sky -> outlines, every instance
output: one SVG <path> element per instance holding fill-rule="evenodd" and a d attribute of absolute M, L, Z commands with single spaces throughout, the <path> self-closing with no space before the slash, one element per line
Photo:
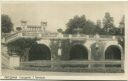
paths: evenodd
<path fill-rule="evenodd" d="M 72 18 L 76 15 L 82 16 L 80 15 L 85 15 L 86 19 L 88 19 L 96 23 L 97 20 L 102 20 L 105 14 L 105 12 L 109 12 L 114 19 L 114 22 L 116 26 L 118 26 L 120 21 L 121 21 L 122 16 L 125 15 L 126 11 L 127 9 L 128 11 L 128 7 L 126 2 L 77 2 L 41 2 L 25 2 L 21 1 L 23 2 L 4 2 L 2 5 L 2 14 L 8 14 L 11 19 L 14 25 L 14 27 L 20 26 L 21 25 L 20 21 L 22 20 L 26 20 L 28 25 L 40 25 L 40 22 L 43 21 L 47 21 L 48 23 L 47 27 L 46 29 L 50 31 L 55 31 L 59 28 L 66 29 L 66 23 Z"/>

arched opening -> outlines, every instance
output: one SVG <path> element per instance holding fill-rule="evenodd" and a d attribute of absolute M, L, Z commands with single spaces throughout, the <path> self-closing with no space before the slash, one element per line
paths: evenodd
<path fill-rule="evenodd" d="M 51 60 L 51 53 L 49 47 L 45 46 L 47 45 L 41 44 L 36 44 L 32 45 L 32 46 L 29 52 L 29 61 L 34 60 Z"/>
<path fill-rule="evenodd" d="M 115 45 L 112 45 L 108 47 L 105 52 L 105 59 L 108 60 L 121 60 L 121 51 L 119 47 Z M 105 67 L 121 67 L 121 64 L 105 64 Z"/>
<path fill-rule="evenodd" d="M 77 44 L 77 45 L 72 46 L 70 52 L 70 60 L 87 60 L 88 58 L 88 51 L 85 46 Z"/>
<path fill-rule="evenodd" d="M 112 45 L 108 47 L 105 52 L 105 59 L 108 60 L 121 60 L 121 51 L 118 46 L 114 45 Z"/>

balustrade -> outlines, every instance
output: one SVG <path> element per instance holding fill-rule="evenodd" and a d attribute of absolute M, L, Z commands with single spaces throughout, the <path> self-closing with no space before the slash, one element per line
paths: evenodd
<path fill-rule="evenodd" d="M 107 40 L 105 41 L 112 40 L 116 40 L 120 38 L 121 39 L 122 39 L 121 36 L 117 36 L 103 35 L 97 35 L 99 36 L 95 35 L 91 35 L 79 34 L 79 36 L 76 34 L 71 35 L 69 34 L 60 34 L 62 35 L 58 34 L 60 35 L 54 34 L 41 34 L 39 31 L 39 33 L 25 32 L 17 32 L 19 33 L 15 33 L 10 35 L 5 38 L 6 43 L 7 42 L 10 41 L 19 37 L 29 37 L 27 38 L 31 37 L 29 38 L 33 37 L 37 37 L 47 39 L 68 39 L 77 40 L 79 37 L 79 40 L 87 39 L 91 40 L 95 40 L 93 39 L 98 40 L 105 40 L 103 41 Z"/>
<path fill-rule="evenodd" d="M 21 65 L 24 66 L 36 66 L 34 67 L 39 66 L 50 66 L 54 65 L 63 66 L 64 64 L 65 68 L 67 65 L 67 67 L 71 65 L 71 66 L 76 65 L 78 68 L 80 64 L 80 66 L 82 66 L 86 65 L 99 64 L 103 65 L 107 64 L 112 65 L 121 65 L 121 67 L 109 67 L 112 68 L 118 68 L 123 69 L 123 66 L 121 64 L 123 63 L 120 61 L 80 61 L 76 60 L 72 61 L 59 61 L 61 60 L 57 61 L 53 61 L 47 60 L 48 61 L 44 60 L 39 60 L 41 61 L 35 61 L 21 62 Z M 99 67 L 84 67 L 85 68 L 99 68 Z M 108 67 L 107 67 L 103 66 L 105 67 L 100 67 L 100 68 L 110 68 Z"/>
<path fill-rule="evenodd" d="M 16 34 L 12 34 L 7 37 L 6 36 L 6 40 L 12 39 L 18 36 L 18 33 L 14 33 Z"/>

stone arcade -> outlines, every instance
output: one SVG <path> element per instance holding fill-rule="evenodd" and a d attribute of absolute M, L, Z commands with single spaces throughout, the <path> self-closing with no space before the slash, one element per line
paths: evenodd
<path fill-rule="evenodd" d="M 90 68 L 103 68 L 110 67 L 115 65 L 116 68 L 120 68 L 120 70 L 123 70 L 124 68 L 124 48 L 119 44 L 118 39 L 123 40 L 123 37 L 119 36 L 112 36 L 86 35 L 81 34 L 77 35 L 70 35 L 58 33 L 47 34 L 43 32 L 45 28 L 45 27 L 43 29 L 42 28 L 38 26 L 40 28 L 42 29 L 41 31 L 38 29 L 40 32 L 36 32 L 32 31 L 30 32 L 26 32 L 23 30 L 18 32 L 14 32 L 14 33 L 7 37 L 2 39 L 2 43 L 3 51 L 2 49 L 3 54 L 3 58 L 7 59 L 5 57 L 8 51 L 7 50 L 6 44 L 16 40 L 19 38 L 38 38 L 38 40 L 37 42 L 39 46 L 38 47 L 40 48 L 30 48 L 28 51 L 30 52 L 24 57 L 27 59 L 23 60 L 19 57 L 15 55 L 16 56 L 10 56 L 10 64 L 11 67 L 20 67 L 20 65 L 26 65 L 45 66 L 50 65 L 53 67 L 57 67 L 56 64 L 59 66 L 67 64 L 68 65 L 73 65 L 78 64 L 78 66 L 81 64 L 85 65 L 85 67 Z M 37 57 L 33 53 L 35 49 L 39 50 L 35 53 L 42 53 L 41 56 Z M 29 30 L 34 30 L 32 29 L 37 27 L 35 26 L 34 28 L 32 25 L 32 27 L 24 25 L 21 26 L 26 26 L 25 31 L 27 27 L 32 28 Z M 17 59 L 17 63 L 13 64 L 15 65 L 11 64 L 11 62 L 12 62 L 16 61 Z M 7 68 L 7 64 L 4 60 L 3 65 L 5 65 Z M 45 57 L 44 54 L 47 54 Z M 25 23 L 27 22 L 23 22 L 21 23 Z M 45 24 L 44 27 L 46 24 L 46 23 L 43 24 Z"/>

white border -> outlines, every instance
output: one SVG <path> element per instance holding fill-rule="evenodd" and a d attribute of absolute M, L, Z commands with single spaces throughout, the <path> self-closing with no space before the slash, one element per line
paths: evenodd
<path fill-rule="evenodd" d="M 75 74 L 75 73 L 70 75 L 70 72 L 67 77 L 66 75 L 64 76 L 55 76 L 57 75 L 51 76 L 45 76 L 45 79 L 54 80 L 128 80 L 128 64 L 127 66 L 128 62 L 127 64 L 128 60 L 128 57 L 127 52 L 128 54 L 127 50 L 128 48 L 127 44 L 128 46 L 128 37 L 127 39 L 128 35 L 127 37 L 128 34 L 127 29 L 128 31 L 128 26 L 127 28 L 128 24 L 126 22 L 128 22 L 128 13 L 126 12 L 125 15 L 125 23 L 126 23 L 125 28 L 125 64 L 124 62 L 125 68 L 125 73 L 85 73 Z M 76 1 L 77 3 L 78 0 L 37 0 L 39 1 L 61 1 L 59 2 L 64 1 Z M 17 1 L 15 0 L 4 0 L 4 2 L 13 1 Z M 25 0 L 19 0 L 20 2 L 27 1 Z M 87 1 L 96 1 L 98 0 L 86 0 Z M 28 1 L 38 1 L 36 0 L 27 0 Z M 112 0 L 114 1 L 121 1 L 122 2 L 121 0 Z M 110 0 L 104 0 L 105 1 L 112 1 Z M 127 1 L 128 0 L 123 0 L 123 1 Z M 125 3 L 128 5 L 128 2 Z M 127 11 L 128 11 L 128 10 L 125 9 L 125 11 Z M 81 0 L 81 1 L 85 1 L 85 0 Z M 99 0 L 99 1 L 103 1 L 103 0 Z M 1 9 L 1 4 L 0 7 Z M 1 49 L 1 45 L 0 47 Z M 1 63 L 1 59 L 0 62 Z M 1 67 L 1 64 L 0 65 Z"/>

